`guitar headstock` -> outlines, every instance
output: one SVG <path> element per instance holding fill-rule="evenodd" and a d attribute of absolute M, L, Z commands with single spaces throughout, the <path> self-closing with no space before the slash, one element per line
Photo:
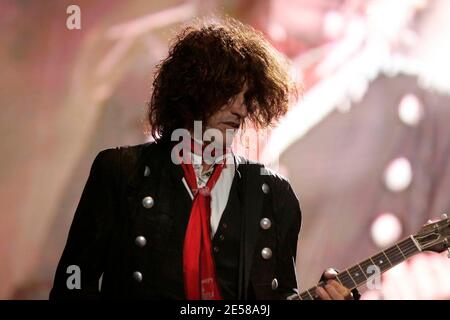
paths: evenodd
<path fill-rule="evenodd" d="M 422 251 L 432 251 L 440 253 L 444 251 L 450 247 L 450 218 L 448 218 L 446 214 L 441 215 L 441 220 L 430 222 L 422 227 L 422 228 L 418 233 L 413 236 L 417 243 L 420 247 Z M 450 258 L 450 252 L 449 255 Z"/>

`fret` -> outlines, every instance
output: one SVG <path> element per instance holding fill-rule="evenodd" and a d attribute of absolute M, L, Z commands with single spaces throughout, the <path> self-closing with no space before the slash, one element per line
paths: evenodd
<path fill-rule="evenodd" d="M 409 247 L 403 248 L 402 246 L 402 250 L 406 257 L 408 258 L 412 256 L 418 252 L 416 247 L 414 246 L 415 247 L 411 247 L 407 248 Z"/>
<path fill-rule="evenodd" d="M 385 253 L 389 259 L 389 260 L 393 266 L 398 264 L 404 261 L 405 259 L 400 249 L 396 245 L 392 247 L 391 247 L 386 250 L 385 249 Z"/>
<path fill-rule="evenodd" d="M 350 289 L 356 288 L 375 275 L 374 265 L 376 266 L 383 272 L 400 263 L 421 251 L 415 239 L 412 236 L 367 259 L 341 272 L 337 275 L 335 280 L 339 281 L 341 285 L 342 285 Z M 315 300 L 319 298 L 316 292 L 317 287 L 313 287 L 299 294 L 299 298 L 302 300 Z M 326 284 L 320 281 L 319 286 Z"/>
<path fill-rule="evenodd" d="M 381 251 L 381 252 L 385 257 L 389 263 L 389 264 L 392 268 L 393 265 L 389 258 L 386 254 L 385 251 Z"/>
<path fill-rule="evenodd" d="M 409 238 L 410 238 L 418 250 L 419 251 L 421 251 L 422 250 L 419 243 L 418 243 L 417 239 L 413 238 L 415 237 L 411 235 Z"/>
<path fill-rule="evenodd" d="M 357 265 L 350 268 L 348 269 L 348 273 L 349 273 L 356 283 L 358 285 L 362 284 L 363 282 L 367 280 L 367 278 L 359 265 Z"/>
<path fill-rule="evenodd" d="M 367 279 L 371 277 L 373 273 L 374 272 L 370 269 L 369 268 L 374 265 L 374 264 L 371 259 L 367 259 L 360 263 L 359 265 L 363 271 L 365 276 Z"/>
<path fill-rule="evenodd" d="M 337 280 L 335 281 L 339 282 L 340 285 L 344 285 L 343 284 L 339 276 L 335 276 L 337 277 L 333 280 Z"/>
<path fill-rule="evenodd" d="M 399 244 L 394 245 L 397 247 L 403 258 L 405 261 L 407 259 L 405 255 L 404 255 L 402 251 L 398 245 Z"/>
<path fill-rule="evenodd" d="M 383 272 L 390 268 L 391 266 L 390 262 L 386 259 L 385 254 L 381 252 L 381 253 L 378 254 L 372 257 L 371 258 L 371 259 L 374 264 L 375 265 L 379 267 L 382 272 Z"/>
<path fill-rule="evenodd" d="M 419 252 L 419 251 L 415 244 L 412 240 L 413 239 L 409 238 L 397 244 L 403 253 L 406 258 L 408 258 Z"/>
<path fill-rule="evenodd" d="M 303 300 L 312 300 L 314 299 L 309 292 L 310 291 L 306 291 L 300 294 L 300 298 Z"/>
<path fill-rule="evenodd" d="M 312 287 L 314 288 L 310 288 L 308 291 L 309 294 L 312 298 L 314 300 L 319 298 L 315 291 L 316 291 L 316 287 Z"/>
<path fill-rule="evenodd" d="M 337 277 L 343 286 L 344 286 L 348 288 L 353 288 L 357 286 L 357 285 L 350 275 L 347 271 L 343 271 L 337 275 Z"/>

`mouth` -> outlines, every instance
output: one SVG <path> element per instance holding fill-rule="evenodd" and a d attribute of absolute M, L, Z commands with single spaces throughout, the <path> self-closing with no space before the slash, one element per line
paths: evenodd
<path fill-rule="evenodd" d="M 235 130 L 239 129 L 240 125 L 240 123 L 239 122 L 229 121 L 225 121 L 221 123 L 225 124 L 228 127 L 232 129 L 236 129 Z"/>

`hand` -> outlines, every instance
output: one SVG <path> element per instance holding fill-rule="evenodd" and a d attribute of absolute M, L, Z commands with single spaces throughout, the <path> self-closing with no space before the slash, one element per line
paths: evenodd
<path fill-rule="evenodd" d="M 329 268 L 325 271 L 324 276 L 327 280 L 325 287 L 317 287 L 316 293 L 320 298 L 322 300 L 353 300 L 353 295 L 351 291 L 347 288 L 343 286 L 335 280 L 331 280 L 336 277 L 337 273 L 334 269 Z"/>

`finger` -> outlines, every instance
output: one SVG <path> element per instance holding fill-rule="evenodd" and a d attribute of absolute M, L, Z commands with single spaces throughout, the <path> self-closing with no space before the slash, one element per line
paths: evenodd
<path fill-rule="evenodd" d="M 344 297 L 336 288 L 329 284 L 328 283 L 325 287 L 325 289 L 329 296 L 334 300 L 342 300 L 346 299 Z"/>
<path fill-rule="evenodd" d="M 331 280 L 326 283 L 334 287 L 342 296 L 346 297 L 350 295 L 351 295 L 351 291 L 347 288 L 336 281 L 335 280 Z"/>
<path fill-rule="evenodd" d="M 334 280 L 331 280 L 327 282 L 331 285 L 347 300 L 353 300 L 353 295 L 351 291 L 351 290 Z"/>
<path fill-rule="evenodd" d="M 338 274 L 336 270 L 332 268 L 327 268 L 324 273 L 325 278 L 329 279 L 333 279 L 336 278 L 337 274 Z"/>
<path fill-rule="evenodd" d="M 316 290 L 316 294 L 321 298 L 319 299 L 326 300 L 331 300 L 331 298 L 325 289 L 321 287 L 317 287 Z"/>

